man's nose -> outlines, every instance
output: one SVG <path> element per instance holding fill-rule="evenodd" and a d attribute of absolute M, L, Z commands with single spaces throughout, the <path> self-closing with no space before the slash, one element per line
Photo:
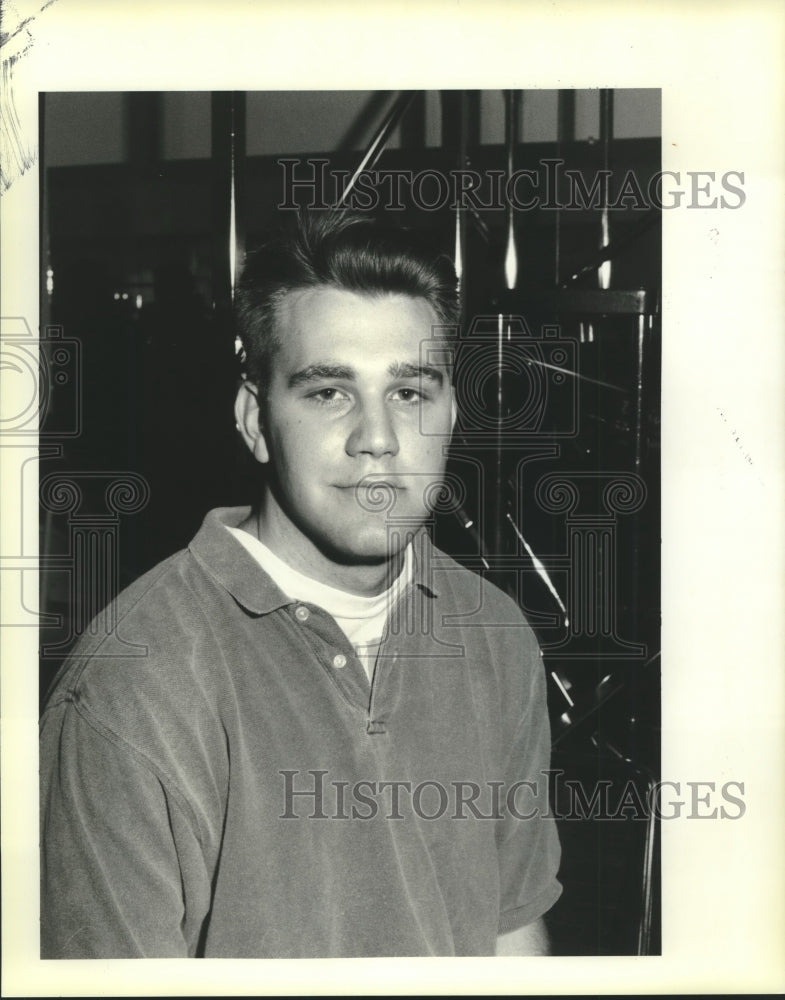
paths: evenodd
<path fill-rule="evenodd" d="M 390 413 L 383 403 L 372 403 L 363 405 L 356 410 L 356 421 L 347 439 L 346 452 L 353 457 L 365 454 L 375 457 L 386 455 L 397 455 L 399 448 L 399 444 Z"/>

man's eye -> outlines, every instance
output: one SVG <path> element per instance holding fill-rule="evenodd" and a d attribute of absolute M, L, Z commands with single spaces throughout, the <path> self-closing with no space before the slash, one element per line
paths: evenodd
<path fill-rule="evenodd" d="M 345 393 L 338 389 L 333 387 L 325 387 L 309 395 L 309 398 L 320 404 L 328 404 L 345 401 L 346 397 Z"/>
<path fill-rule="evenodd" d="M 394 392 L 393 397 L 405 403 L 415 404 L 422 401 L 424 397 L 422 392 L 417 389 L 409 387 L 401 387 Z"/>

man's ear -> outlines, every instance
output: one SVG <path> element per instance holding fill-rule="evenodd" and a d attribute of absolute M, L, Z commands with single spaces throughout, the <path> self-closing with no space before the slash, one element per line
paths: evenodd
<path fill-rule="evenodd" d="M 269 463 L 269 453 L 261 424 L 261 414 L 257 388 L 247 381 L 243 381 L 238 391 L 235 403 L 235 414 L 237 427 L 244 441 L 256 460 L 262 464 Z"/>
<path fill-rule="evenodd" d="M 454 431 L 458 413 L 458 407 L 454 387 L 452 391 L 451 412 L 451 423 L 450 427 L 451 433 Z"/>

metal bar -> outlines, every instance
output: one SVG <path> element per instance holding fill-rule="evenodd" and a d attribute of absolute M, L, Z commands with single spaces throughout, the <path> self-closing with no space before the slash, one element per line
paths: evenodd
<path fill-rule="evenodd" d="M 227 317 L 231 309 L 237 278 L 241 269 L 244 255 L 244 202 L 245 128 L 246 96 L 244 92 L 213 92 L 212 97 L 211 135 L 213 170 L 213 308 L 220 316 Z"/>
<path fill-rule="evenodd" d="M 559 366 L 548 363 L 532 357 L 526 359 L 526 364 L 554 371 L 578 380 L 584 382 L 595 385 L 625 394 L 629 391 L 620 386 L 584 375 L 579 372 Z"/>
<path fill-rule="evenodd" d="M 492 508 L 494 515 L 494 541 L 493 550 L 496 555 L 501 554 L 503 547 L 503 537 L 502 524 L 505 508 L 503 496 L 504 492 L 503 455 L 504 421 L 504 392 L 503 379 L 504 357 L 504 315 L 500 311 L 498 318 L 496 373 L 497 379 L 496 420 L 496 445 L 494 459 L 495 466 L 494 495 Z"/>
<path fill-rule="evenodd" d="M 520 107 L 520 92 L 515 90 L 504 91 L 505 107 L 505 137 L 507 178 L 510 182 L 515 170 L 515 153 L 519 140 L 518 119 Z M 518 256 L 516 242 L 514 209 L 511 200 L 508 200 L 507 211 L 507 239 L 504 266 L 505 287 L 509 290 L 514 290 L 517 284 L 518 276 Z"/>
<path fill-rule="evenodd" d="M 373 125 L 378 119 L 386 106 L 390 103 L 393 93 L 389 91 L 378 91 L 372 93 L 354 119 L 336 147 L 336 153 L 341 154 L 353 152 L 357 146 L 362 144 L 363 139 Z"/>
<path fill-rule="evenodd" d="M 493 500 L 494 526 L 494 552 L 499 555 L 503 550 L 507 536 L 502 528 L 506 510 L 504 464 L 504 424 L 508 410 L 504 393 L 505 344 L 511 337 L 511 324 L 501 311 L 498 316 L 496 374 L 497 378 L 495 476 L 495 494 Z M 503 95 L 505 110 L 505 165 L 508 179 L 513 176 L 515 168 L 515 154 L 519 136 L 518 120 L 520 107 L 520 93 L 515 90 L 504 90 Z M 504 286 L 509 293 L 516 288 L 518 281 L 518 256 L 516 242 L 514 210 L 512 204 L 508 202 L 506 225 L 507 231 L 503 271 Z"/>
<path fill-rule="evenodd" d="M 535 553 L 521 532 L 511 514 L 507 511 L 506 518 L 530 559 L 534 568 L 559 606 L 563 615 L 565 627 L 569 627 L 569 620 L 567 610 L 544 565 Z M 564 693 L 572 705 L 574 704 L 565 691 Z"/>
<path fill-rule="evenodd" d="M 614 756 L 628 765 L 646 781 L 648 812 L 642 862 L 641 887 L 636 953 L 640 955 L 649 955 L 651 946 L 651 931 L 653 904 L 653 866 L 657 825 L 657 815 L 653 806 L 656 783 L 653 776 L 646 767 L 637 765 L 630 756 L 621 751 L 606 739 L 603 739 L 603 748 Z M 600 750 L 596 733 L 592 740 Z M 615 694 L 620 688 L 610 693 Z"/>
<path fill-rule="evenodd" d="M 230 257 L 231 297 L 233 302 L 237 282 L 242 268 L 245 249 L 245 174 L 246 152 L 246 93 L 235 93 L 232 98 L 231 113 L 231 153 L 230 232 Z"/>
<path fill-rule="evenodd" d="M 633 242 L 639 238 L 660 219 L 660 210 L 652 207 L 641 220 L 629 229 L 626 235 L 610 242 L 599 250 L 590 260 L 561 283 L 560 288 L 566 288 L 585 274 L 597 269 L 604 261 L 614 259 Z"/>
<path fill-rule="evenodd" d="M 468 149 L 472 142 L 479 144 L 479 105 L 477 92 L 453 91 L 441 91 L 441 139 L 443 150 L 455 152 L 458 170 L 463 169 L 468 165 Z M 470 200 L 464 202 L 462 198 L 461 209 L 468 214 L 482 238 L 487 243 L 490 237 L 489 227 Z M 456 234 L 459 227 L 456 221 Z"/>
<path fill-rule="evenodd" d="M 609 187 L 611 152 L 611 146 L 613 139 L 613 90 L 603 88 L 600 92 L 600 118 L 599 127 L 603 158 L 603 167 L 605 180 L 602 187 L 601 237 L 600 248 L 608 247 L 610 241 L 609 208 Z M 610 289 L 612 264 L 607 257 L 598 270 L 598 277 L 599 287 L 603 289 Z"/>
<path fill-rule="evenodd" d="M 383 152 L 392 133 L 416 96 L 417 91 L 407 91 L 400 94 L 377 131 L 358 167 L 353 174 L 335 206 L 337 208 L 342 208 L 349 194 L 352 190 L 358 178 L 364 171 L 373 169 Z"/>
<path fill-rule="evenodd" d="M 466 281 L 465 272 L 466 268 L 467 238 L 466 216 L 462 205 L 458 204 L 456 208 L 456 271 L 459 277 L 460 314 L 462 324 L 465 317 L 466 307 Z M 457 155 L 458 169 L 463 169 L 466 165 L 468 157 L 467 151 L 468 141 L 468 103 L 466 91 L 461 91 L 459 95 L 458 110 Z"/>
<path fill-rule="evenodd" d="M 481 91 L 477 90 L 468 90 L 463 92 L 465 103 L 466 129 L 466 137 L 467 147 L 474 149 L 480 145 L 480 126 L 481 106 L 480 101 L 481 95 Z"/>
<path fill-rule="evenodd" d="M 467 513 L 462 507 L 458 507 L 453 510 L 453 514 L 460 524 L 463 529 L 467 532 L 477 548 L 478 557 L 485 569 L 490 571 L 490 565 L 486 557 L 484 543 L 482 538 L 475 525 L 475 521 Z"/>
<path fill-rule="evenodd" d="M 408 111 L 401 121 L 401 146 L 408 151 L 416 152 L 424 150 L 426 145 L 426 108 L 425 91 L 417 91 Z"/>
<path fill-rule="evenodd" d="M 610 700 L 626 689 L 628 689 L 629 681 L 623 678 L 619 680 L 614 679 L 614 685 L 612 689 L 597 690 L 596 699 L 575 718 L 570 726 L 552 739 L 552 747 L 556 747 L 568 735 L 574 732 L 580 725 L 598 715 L 601 708 Z M 660 658 L 660 650 L 646 660 L 640 668 L 641 673 L 649 667 Z M 560 560 L 552 558 L 548 562 L 553 566 L 559 565 Z M 615 750 L 615 755 L 631 763 L 633 762 Z M 638 768 L 641 772 L 646 774 L 648 779 L 648 771 Z M 565 566 L 569 568 L 569 561 L 565 559 Z"/>
<path fill-rule="evenodd" d="M 600 139 L 603 151 L 604 168 L 608 169 L 610 165 L 610 151 L 614 136 L 614 91 L 610 89 L 600 89 L 600 117 L 599 121 Z"/>
<path fill-rule="evenodd" d="M 651 933 L 653 902 L 653 867 L 657 829 L 657 817 L 654 808 L 650 805 L 646 830 L 641 888 L 641 916 L 638 930 L 637 947 L 637 955 L 649 955 L 651 951 Z M 655 782 L 649 777 L 647 790 L 650 804 L 654 801 Z"/>
<path fill-rule="evenodd" d="M 621 289 L 562 289 L 553 294 L 546 294 L 539 299 L 557 314 L 568 313 L 594 315 L 644 315 L 652 312 L 651 295 L 644 289 L 625 290 Z"/>
<path fill-rule="evenodd" d="M 576 90 L 560 89 L 558 93 L 558 141 L 570 142 L 575 140 L 576 94 Z"/>
<path fill-rule="evenodd" d="M 38 276 L 41 285 L 39 297 L 41 330 L 45 331 L 52 321 L 52 299 L 54 291 L 54 275 L 52 265 L 49 202 L 49 172 L 47 162 L 43 160 L 40 171 L 39 199 L 40 239 L 44 264 L 44 273 Z M 45 507 L 45 514 L 39 554 L 43 562 L 53 551 L 53 513 L 51 507 Z M 39 579 L 39 599 L 41 611 L 45 614 L 50 610 L 51 574 L 42 564 Z M 40 92 L 38 102 L 39 114 L 38 147 L 40 151 L 46 150 L 45 138 L 46 120 L 46 100 L 44 94 Z M 39 394 L 45 391 L 45 386 L 39 382 L 38 390 Z M 46 414 L 46 409 L 39 405 L 39 414 Z M 39 432 L 43 429 L 39 426 Z"/>
<path fill-rule="evenodd" d="M 642 313 L 638 318 L 636 380 L 636 407 L 634 463 L 636 473 L 640 473 L 642 464 L 642 450 L 644 415 L 644 361 L 647 319 Z"/>
<path fill-rule="evenodd" d="M 576 97 L 575 91 L 561 89 L 558 93 L 557 115 L 558 119 L 557 134 L 557 147 L 556 154 L 558 160 L 562 158 L 562 143 L 575 141 L 575 119 Z M 557 197 L 557 205 L 554 221 L 554 283 L 557 287 L 560 283 L 561 261 L 561 204 Z"/>
<path fill-rule="evenodd" d="M 458 171 L 464 169 L 467 163 L 468 125 L 468 104 L 466 91 L 453 92 L 442 92 L 442 145 L 448 150 L 453 147 Z M 466 314 L 466 279 L 467 227 L 466 206 L 461 199 L 455 206 L 454 264 L 457 275 L 461 326 Z"/>

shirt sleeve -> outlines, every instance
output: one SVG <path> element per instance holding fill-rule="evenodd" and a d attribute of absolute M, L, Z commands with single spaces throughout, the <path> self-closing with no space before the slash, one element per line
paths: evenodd
<path fill-rule="evenodd" d="M 194 823 L 182 798 L 145 757 L 73 703 L 65 702 L 49 708 L 42 719 L 40 752 L 41 774 L 41 958 L 189 957 L 195 955 L 201 925 L 209 908 L 209 880 Z"/>
<path fill-rule="evenodd" d="M 550 728 L 547 710 L 544 668 L 539 654 L 532 670 L 528 698 L 514 738 L 507 768 L 503 814 L 497 832 L 501 894 L 499 933 L 507 932 L 534 921 L 545 913 L 559 898 L 562 888 L 557 879 L 561 850 L 555 822 L 548 805 L 548 773 L 550 765 Z"/>

